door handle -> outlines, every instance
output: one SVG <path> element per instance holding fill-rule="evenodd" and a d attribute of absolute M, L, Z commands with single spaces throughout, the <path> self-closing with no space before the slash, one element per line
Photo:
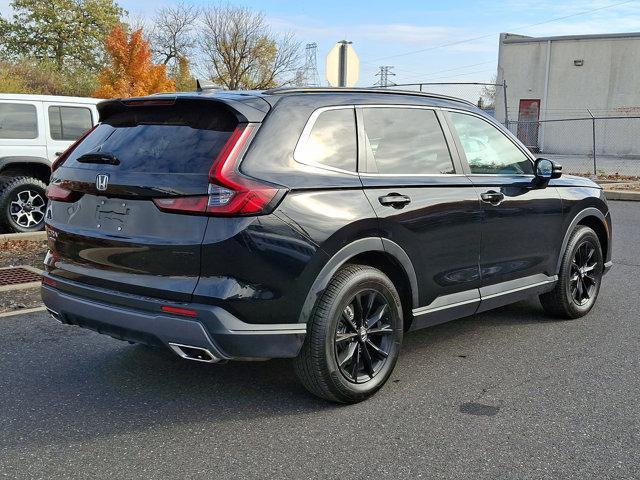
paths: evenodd
<path fill-rule="evenodd" d="M 403 207 L 411 202 L 410 196 L 403 195 L 396 193 L 390 193 L 384 196 L 380 196 L 378 199 L 381 205 L 387 206 L 391 206 L 398 209 Z"/>
<path fill-rule="evenodd" d="M 481 193 L 480 197 L 483 202 L 492 204 L 493 205 L 499 205 L 503 201 L 505 197 L 503 193 L 491 190 L 487 192 Z"/>
<path fill-rule="evenodd" d="M 62 155 L 63 152 L 61 151 L 57 152 L 55 152 L 55 156 L 57 157 L 61 155 Z"/>

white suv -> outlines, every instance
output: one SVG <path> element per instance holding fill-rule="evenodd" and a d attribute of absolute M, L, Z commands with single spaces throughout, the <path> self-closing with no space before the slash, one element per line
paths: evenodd
<path fill-rule="evenodd" d="M 95 106 L 99 99 L 75 97 L 11 94 L 0 94 L 0 233 L 4 230 L 19 232 L 27 232 L 41 230 L 44 226 L 44 218 L 46 207 L 45 189 L 50 177 L 50 167 L 53 160 L 87 130 L 97 123 L 98 114 Z"/>

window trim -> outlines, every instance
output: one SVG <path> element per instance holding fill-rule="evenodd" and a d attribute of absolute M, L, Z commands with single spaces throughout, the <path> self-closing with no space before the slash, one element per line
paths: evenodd
<path fill-rule="evenodd" d="M 391 108 L 414 109 L 429 110 L 433 111 L 439 124 L 448 150 L 451 158 L 452 165 L 455 173 L 449 174 L 436 173 L 426 174 L 405 173 L 395 174 L 371 172 L 365 172 L 358 170 L 359 175 L 364 177 L 383 178 L 404 178 L 402 177 L 417 178 L 444 177 L 449 178 L 466 176 L 464 172 L 464 166 L 457 150 L 452 148 L 452 140 L 455 144 L 453 133 L 446 119 L 440 114 L 443 109 L 438 107 L 422 105 L 384 104 L 363 104 L 359 105 L 355 105 L 358 122 L 358 127 L 359 147 L 360 141 L 364 142 L 364 124 L 360 110 L 367 108 Z M 359 148 L 359 159 L 360 161 L 360 151 L 364 152 L 364 148 Z M 359 161 L 358 168 L 361 162 Z"/>
<path fill-rule="evenodd" d="M 0 102 L 5 105 L 19 105 L 23 106 L 25 105 L 33 107 L 35 114 L 35 118 L 36 122 L 35 127 L 35 136 L 27 138 L 1 138 L 0 140 L 3 141 L 19 142 L 39 140 L 41 132 L 40 129 L 40 117 L 38 109 L 36 102 L 24 101 L 15 101 L 8 99 L 9 100 Z"/>
<path fill-rule="evenodd" d="M 340 105 L 338 106 L 328 106 L 319 108 L 313 111 L 308 120 L 297 142 L 293 153 L 293 157 L 296 162 L 301 164 L 335 172 L 358 176 L 360 150 L 358 130 L 358 125 L 355 108 L 355 105 Z M 355 171 L 347 170 L 317 162 L 300 159 L 300 151 L 308 141 L 312 130 L 320 115 L 327 111 L 338 110 L 346 110 L 351 109 L 354 115 L 353 119 L 355 128 L 356 160 L 356 167 Z"/>
<path fill-rule="evenodd" d="M 535 158 L 527 149 L 522 146 L 517 138 L 514 139 L 513 134 L 507 130 L 506 133 L 503 129 L 501 124 L 492 121 L 477 113 L 459 109 L 451 108 L 441 108 L 456 145 L 460 159 L 467 176 L 472 177 L 479 177 L 490 176 L 528 178 L 533 178 L 535 174 L 511 174 L 489 173 L 472 173 L 463 147 L 458 134 L 457 130 L 454 125 L 449 113 L 457 113 L 475 117 L 488 124 L 500 133 L 519 150 L 524 154 L 525 158 L 531 162 L 532 168 L 534 172 Z"/>

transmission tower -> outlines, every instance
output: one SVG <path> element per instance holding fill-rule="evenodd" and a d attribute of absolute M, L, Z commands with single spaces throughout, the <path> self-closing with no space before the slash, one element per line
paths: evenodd
<path fill-rule="evenodd" d="M 305 56 L 304 77 L 303 81 L 306 86 L 320 86 L 320 81 L 318 72 L 317 67 L 317 43 L 312 43 L 306 44 L 305 51 Z"/>
<path fill-rule="evenodd" d="M 393 66 L 380 66 L 380 71 L 375 76 L 381 78 L 373 85 L 378 85 L 384 87 L 391 86 L 395 84 L 389 81 L 389 76 L 395 76 L 395 73 L 392 72 Z"/>

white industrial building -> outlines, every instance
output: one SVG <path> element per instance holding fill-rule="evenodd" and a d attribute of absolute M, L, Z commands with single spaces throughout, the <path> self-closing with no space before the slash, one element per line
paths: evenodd
<path fill-rule="evenodd" d="M 506 112 L 509 121 L 532 122 L 571 118 L 590 118 L 590 113 L 597 117 L 640 116 L 640 33 L 559 36 L 555 37 L 533 37 L 504 33 L 500 37 L 497 83 L 507 82 L 507 110 L 502 89 L 496 91 L 496 117 L 504 124 Z M 533 150 L 545 153 L 591 155 L 593 151 L 593 133 L 591 120 L 569 122 L 511 123 L 510 129 Z M 640 119 L 625 118 L 618 120 L 597 120 L 596 125 L 596 153 L 602 155 L 633 156 L 640 155 Z"/>

